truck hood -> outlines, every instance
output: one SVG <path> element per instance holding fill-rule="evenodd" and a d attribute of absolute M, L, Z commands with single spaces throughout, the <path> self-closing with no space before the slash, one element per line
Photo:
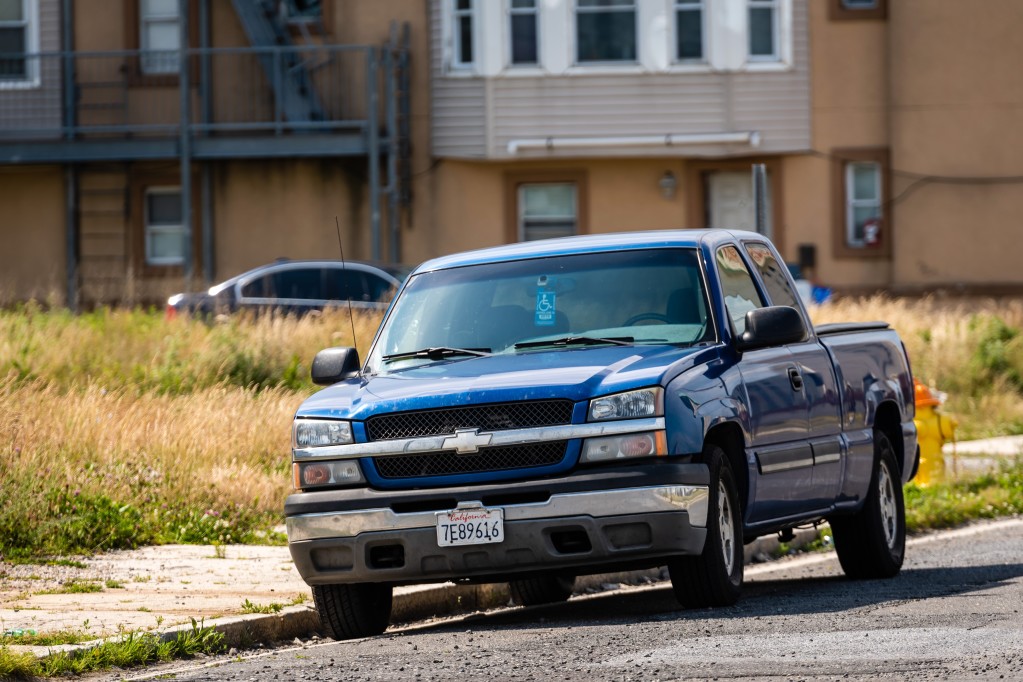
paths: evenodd
<path fill-rule="evenodd" d="M 297 416 L 342 418 L 362 420 L 380 412 L 419 410 L 471 404 L 565 398 L 580 402 L 597 396 L 662 384 L 694 364 L 695 357 L 709 352 L 708 348 L 681 348 L 665 345 L 638 345 L 537 351 L 431 362 L 381 375 L 354 378 L 334 385 L 312 396 L 299 408 Z"/>

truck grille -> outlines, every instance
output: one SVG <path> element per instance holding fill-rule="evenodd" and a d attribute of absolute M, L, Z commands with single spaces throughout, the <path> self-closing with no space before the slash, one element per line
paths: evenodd
<path fill-rule="evenodd" d="M 448 451 L 415 455 L 382 457 L 374 458 L 375 465 L 381 477 L 388 479 L 411 478 L 497 471 L 554 465 L 560 462 L 565 454 L 567 441 L 551 441 L 541 443 L 485 448 L 476 453 L 463 455 Z"/>
<path fill-rule="evenodd" d="M 573 404 L 571 400 L 545 400 L 539 401 L 495 404 L 395 413 L 373 416 L 366 420 L 368 438 L 372 441 L 453 434 L 455 430 L 477 428 L 483 431 L 491 431 L 567 424 L 571 423 Z"/>

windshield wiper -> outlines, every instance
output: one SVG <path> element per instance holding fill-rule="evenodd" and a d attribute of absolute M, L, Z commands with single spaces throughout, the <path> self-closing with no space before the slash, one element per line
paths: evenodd
<path fill-rule="evenodd" d="M 423 349 L 381 356 L 383 361 L 391 361 L 409 358 L 418 358 L 439 359 L 447 357 L 460 356 L 473 356 L 477 357 L 488 356 L 492 354 L 490 348 L 468 348 L 438 347 L 429 347 Z"/>
<path fill-rule="evenodd" d="M 600 337 L 578 336 L 568 336 L 563 338 L 514 343 L 514 349 L 519 349 L 549 346 L 591 345 L 608 344 L 627 346 L 634 344 L 634 337 Z"/>

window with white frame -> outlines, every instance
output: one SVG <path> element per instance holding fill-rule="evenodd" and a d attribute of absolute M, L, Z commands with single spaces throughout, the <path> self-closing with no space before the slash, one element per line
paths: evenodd
<path fill-rule="evenodd" d="M 705 57 L 704 42 L 704 0 L 675 0 L 675 57 L 678 61 L 685 62 L 703 61 Z"/>
<path fill-rule="evenodd" d="M 520 241 L 526 241 L 574 235 L 577 230 L 577 189 L 575 183 L 538 183 L 520 185 L 518 191 L 518 212 L 519 222 L 518 237 Z"/>
<path fill-rule="evenodd" d="M 185 261 L 186 249 L 186 230 L 183 223 L 180 187 L 153 187 L 146 189 L 144 199 L 145 239 L 145 260 L 147 265 L 170 266 L 182 265 Z"/>
<path fill-rule="evenodd" d="M 464 68 L 474 64 L 474 21 L 473 0 L 449 0 L 452 6 L 452 35 L 453 43 L 452 66 Z"/>
<path fill-rule="evenodd" d="M 882 214 L 882 169 L 879 162 L 858 161 L 847 163 L 845 168 L 846 212 L 846 242 L 848 247 L 861 248 L 878 244 L 879 235 L 877 231 Z"/>
<path fill-rule="evenodd" d="M 779 59 L 779 42 L 778 38 L 780 17 L 779 6 L 779 0 L 748 0 L 748 54 L 750 59 L 754 61 L 774 61 Z"/>
<path fill-rule="evenodd" d="M 146 74 L 167 74 L 176 73 L 179 69 L 180 32 L 179 25 L 178 0 L 139 0 L 140 36 L 140 46 L 143 51 L 140 61 L 142 72 Z"/>
<path fill-rule="evenodd" d="M 35 0 L 0 0 L 0 82 L 22 82 L 34 80 L 36 76 L 37 66 L 34 59 L 28 59 L 27 54 L 38 51 L 38 28 L 35 22 L 36 14 Z"/>
<path fill-rule="evenodd" d="M 637 15 L 636 0 L 576 0 L 576 59 L 578 63 L 625 62 L 637 62 Z"/>
<path fill-rule="evenodd" d="M 537 0 L 510 0 L 509 12 L 510 44 L 510 64 L 515 65 L 538 65 L 538 15 Z"/>

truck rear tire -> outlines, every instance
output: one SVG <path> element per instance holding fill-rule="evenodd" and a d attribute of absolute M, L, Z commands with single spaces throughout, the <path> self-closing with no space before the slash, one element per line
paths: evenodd
<path fill-rule="evenodd" d="M 741 589 L 744 567 L 741 516 L 736 483 L 727 456 L 719 446 L 711 444 L 704 448 L 704 459 L 710 467 L 710 493 L 707 526 L 707 536 L 703 551 L 699 556 L 673 558 L 667 566 L 676 598 L 684 606 L 690 608 L 728 606 L 737 602 Z"/>
<path fill-rule="evenodd" d="M 392 586 L 384 584 L 342 584 L 312 586 L 314 601 L 321 623 L 332 638 L 336 640 L 344 640 L 372 636 L 382 633 L 387 627 L 390 617 L 392 605 Z"/>
<path fill-rule="evenodd" d="M 903 491 L 895 456 L 895 451 L 888 437 L 882 431 L 874 431 L 874 466 L 870 484 L 863 507 L 855 515 L 834 518 L 830 520 L 835 545 L 841 566 L 848 577 L 854 579 L 872 579 L 893 577 L 899 573 L 904 559 L 906 530 Z"/>
<path fill-rule="evenodd" d="M 572 594 L 575 580 L 574 576 L 543 575 L 534 577 L 511 580 L 509 584 L 512 599 L 515 604 L 526 606 L 533 606 L 567 601 Z"/>

